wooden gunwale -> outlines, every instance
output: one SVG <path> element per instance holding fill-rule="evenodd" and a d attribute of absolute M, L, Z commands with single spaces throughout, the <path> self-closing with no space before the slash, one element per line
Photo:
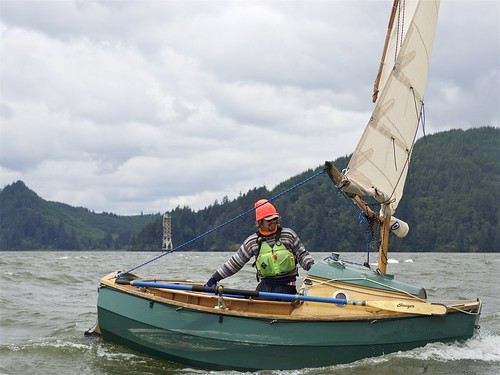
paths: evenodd
<path fill-rule="evenodd" d="M 291 302 L 279 301 L 274 301 L 224 296 L 223 301 L 226 308 L 219 308 L 219 296 L 200 292 L 154 288 L 136 287 L 114 283 L 116 273 L 111 273 L 100 280 L 102 287 L 110 287 L 124 293 L 131 294 L 143 299 L 176 306 L 180 309 L 196 310 L 214 314 L 263 319 L 296 320 L 323 321 L 330 321 L 379 319 L 388 319 L 407 318 L 416 315 L 376 309 L 372 307 L 344 306 L 316 302 L 302 301 Z M 478 302 L 465 302 L 461 304 L 447 306 L 448 312 L 471 311 L 478 308 Z M 384 292 L 371 296 L 372 300 L 376 300 L 373 296 L 383 296 L 387 298 L 392 294 L 393 299 L 404 299 L 403 295 L 390 292 Z M 183 284 L 202 285 L 188 280 L 153 279 L 157 281 L 166 281 Z M 343 290 L 360 289 L 348 284 L 338 283 Z M 359 292 L 359 296 L 367 297 L 371 295 Z M 314 295 L 309 287 L 308 294 Z"/>

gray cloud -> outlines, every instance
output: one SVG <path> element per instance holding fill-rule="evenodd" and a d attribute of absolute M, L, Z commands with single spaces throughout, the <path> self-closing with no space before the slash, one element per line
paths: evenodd
<path fill-rule="evenodd" d="M 1 81 L 0 186 L 21 179 L 44 198 L 96 210 L 127 214 L 165 211 L 184 204 L 199 209 L 226 195 L 232 198 L 256 186 L 272 186 L 302 171 L 352 152 L 372 110 L 371 88 L 378 67 L 391 1 L 140 1 L 2 1 L 0 5 L 1 57 Z M 498 1 L 462 1 L 442 0 L 426 98 L 426 132 L 499 124 L 500 8 Z"/>

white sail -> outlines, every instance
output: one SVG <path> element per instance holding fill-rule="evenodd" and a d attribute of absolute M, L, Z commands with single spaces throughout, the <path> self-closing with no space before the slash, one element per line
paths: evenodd
<path fill-rule="evenodd" d="M 372 115 L 348 165 L 345 174 L 349 183 L 343 186 L 344 191 L 362 196 L 371 196 L 385 204 L 386 213 L 393 214 L 402 196 L 410 159 L 420 120 L 424 92 L 427 79 L 439 8 L 439 0 L 401 0 L 399 2 L 380 80 L 380 94 Z"/>

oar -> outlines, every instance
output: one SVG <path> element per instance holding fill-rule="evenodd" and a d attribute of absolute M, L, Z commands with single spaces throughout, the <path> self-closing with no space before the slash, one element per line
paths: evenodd
<path fill-rule="evenodd" d="M 124 278 L 117 278 L 115 282 L 119 284 L 141 287 L 147 287 L 210 293 L 221 295 L 233 295 L 251 297 L 257 297 L 265 299 L 292 301 L 305 301 L 325 303 L 331 303 L 341 305 L 366 306 L 384 310 L 410 314 L 429 315 L 444 315 L 448 312 L 445 305 L 414 300 L 398 300 L 376 301 L 357 301 L 344 299 L 324 297 L 311 296 L 296 294 L 289 294 L 266 292 L 225 288 L 221 286 L 213 287 L 194 285 L 163 283 L 149 282 L 134 280 L 127 280 Z"/>

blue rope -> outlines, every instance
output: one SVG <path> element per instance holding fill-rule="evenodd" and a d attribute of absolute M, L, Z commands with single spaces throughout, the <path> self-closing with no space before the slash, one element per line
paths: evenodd
<path fill-rule="evenodd" d="M 186 242 L 151 259 L 120 274 L 116 276 L 118 278 L 125 274 L 136 270 L 161 258 L 166 255 L 178 250 L 212 233 L 254 211 L 257 207 L 248 210 L 217 226 L 207 231 L 202 234 L 197 236 Z M 311 176 L 267 200 L 272 201 L 291 191 L 312 180 L 322 174 L 325 171 L 323 170 L 318 172 Z"/>
<path fill-rule="evenodd" d="M 344 191 L 339 188 L 337 188 L 338 190 L 349 203 L 354 210 L 358 212 L 358 217 L 359 219 L 358 224 L 362 225 L 360 224 L 366 223 L 367 226 L 370 226 L 370 223 L 367 218 L 365 212 L 350 199 Z M 370 230 L 367 236 L 366 242 L 367 256 L 366 264 L 369 264 L 370 260 L 370 254 L 371 246 L 373 242 L 373 234 Z M 345 260 L 342 261 L 346 262 Z"/>

